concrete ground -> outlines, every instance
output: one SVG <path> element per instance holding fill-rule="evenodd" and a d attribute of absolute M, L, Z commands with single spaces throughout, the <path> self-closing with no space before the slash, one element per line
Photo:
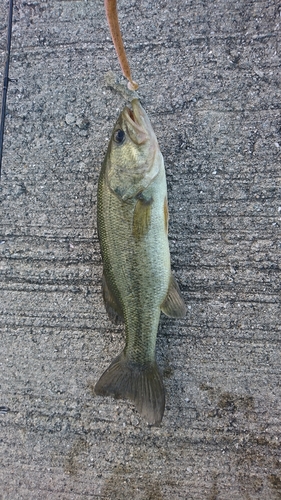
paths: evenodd
<path fill-rule="evenodd" d="M 93 387 L 98 378 L 124 344 L 123 327 L 111 325 L 104 308 L 101 291 L 102 266 L 97 236 L 96 209 L 97 180 L 111 131 L 124 100 L 104 82 L 109 69 L 121 75 L 107 27 L 102 0 L 34 1 L 15 0 L 10 76 L 18 80 L 9 87 L 1 189 L 0 238 L 1 263 L 0 316 L 0 500 L 45 499 L 75 500 L 88 498 L 150 500 L 277 500 L 281 498 L 280 361 L 280 194 L 281 136 L 280 48 L 281 10 L 276 0 L 196 0 L 119 0 L 120 20 L 134 79 L 139 82 L 141 100 L 153 123 L 166 164 L 170 215 L 169 231 L 172 265 L 189 310 L 185 320 L 161 319 L 156 356 L 164 376 L 167 404 L 161 427 L 147 427 L 131 403 L 94 396 Z M 0 69 L 2 79 L 7 22 L 8 1 L 0 0 Z"/>

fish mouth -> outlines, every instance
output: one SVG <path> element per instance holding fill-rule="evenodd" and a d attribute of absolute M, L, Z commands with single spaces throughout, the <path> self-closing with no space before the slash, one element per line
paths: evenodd
<path fill-rule="evenodd" d="M 131 103 L 132 108 L 126 106 L 123 111 L 123 117 L 133 132 L 133 134 L 137 140 L 136 143 L 140 144 L 144 142 L 148 139 L 149 134 L 148 133 L 145 113 L 140 104 L 138 99 L 133 99 Z"/>

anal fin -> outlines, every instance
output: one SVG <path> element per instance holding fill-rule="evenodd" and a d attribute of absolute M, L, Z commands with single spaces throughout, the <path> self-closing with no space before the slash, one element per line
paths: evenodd
<path fill-rule="evenodd" d="M 167 294 L 161 306 L 162 312 L 169 317 L 180 318 L 184 317 L 186 313 L 186 307 L 183 300 L 179 287 L 173 275 L 171 273 L 169 286 Z"/>

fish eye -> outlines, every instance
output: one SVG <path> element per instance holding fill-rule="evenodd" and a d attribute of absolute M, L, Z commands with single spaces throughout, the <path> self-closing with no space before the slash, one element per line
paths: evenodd
<path fill-rule="evenodd" d="M 118 129 L 114 134 L 114 141 L 119 144 L 122 144 L 124 142 L 125 138 L 125 133 L 122 129 Z"/>

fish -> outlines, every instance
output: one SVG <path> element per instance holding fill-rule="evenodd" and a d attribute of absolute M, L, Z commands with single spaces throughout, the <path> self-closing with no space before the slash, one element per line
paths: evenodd
<path fill-rule="evenodd" d="M 168 235 L 168 211 L 166 178 L 163 157 L 155 134 L 147 114 L 138 99 L 134 98 L 129 106 L 125 106 L 118 118 L 114 128 L 100 173 L 98 184 L 97 211 L 98 233 L 103 264 L 102 288 L 105 307 L 110 319 L 115 323 L 124 323 L 126 336 L 125 347 L 119 356 L 114 359 L 95 385 L 95 394 L 132 401 L 143 419 L 150 425 L 159 425 L 162 421 L 165 405 L 165 392 L 162 377 L 155 358 L 156 339 L 161 311 L 169 317 L 180 318 L 185 316 L 186 308 L 178 285 L 171 271 Z"/>

